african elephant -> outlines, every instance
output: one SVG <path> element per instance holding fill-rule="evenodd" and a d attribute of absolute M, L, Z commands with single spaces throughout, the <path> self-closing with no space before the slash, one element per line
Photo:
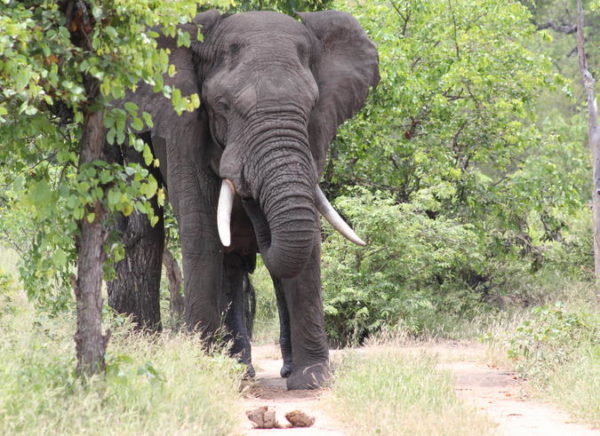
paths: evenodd
<path fill-rule="evenodd" d="M 200 25 L 204 41 L 192 41 L 191 47 L 177 47 L 175 38 L 160 36 L 158 46 L 170 49 L 170 61 L 176 68 L 176 75 L 164 78 L 167 84 L 180 89 L 183 95 L 199 93 L 202 103 L 198 110 L 177 115 L 170 101 L 147 85 L 141 85 L 126 98 L 153 116 L 153 127 L 140 134 L 151 146 L 160 163 L 160 169 L 179 225 L 183 259 L 185 304 L 185 320 L 188 326 L 211 338 L 224 323 L 233 340 L 232 352 L 240 354 L 243 362 L 251 364 L 250 344 L 243 316 L 242 292 L 246 273 L 254 268 L 255 255 L 259 251 L 274 281 L 281 318 L 282 376 L 287 376 L 288 389 L 311 388 L 321 385 L 329 376 L 328 349 L 324 327 L 320 278 L 320 240 L 319 211 L 352 241 L 363 243 L 331 207 L 318 186 L 329 144 L 341 123 L 355 114 L 363 105 L 370 87 L 379 81 L 377 50 L 355 19 L 347 13 L 332 11 L 299 14 L 301 22 L 282 14 L 271 12 L 250 12 L 224 16 L 214 10 L 199 14 L 193 22 L 182 26 L 195 39 Z"/>

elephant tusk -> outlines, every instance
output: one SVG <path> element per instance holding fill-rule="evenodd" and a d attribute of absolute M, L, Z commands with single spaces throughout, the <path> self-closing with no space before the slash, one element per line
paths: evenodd
<path fill-rule="evenodd" d="M 227 179 L 223 179 L 221 187 L 219 197 L 217 212 L 217 218 L 218 232 L 222 245 L 226 247 L 229 247 L 231 243 L 231 232 L 230 228 L 231 220 L 231 215 L 235 193 L 235 189 L 232 182 Z"/>
<path fill-rule="evenodd" d="M 366 244 L 353 230 L 343 219 L 333 207 L 327 199 L 318 185 L 316 191 L 316 198 L 315 203 L 317 208 L 323 217 L 342 235 L 350 241 L 360 246 L 366 246 Z"/>

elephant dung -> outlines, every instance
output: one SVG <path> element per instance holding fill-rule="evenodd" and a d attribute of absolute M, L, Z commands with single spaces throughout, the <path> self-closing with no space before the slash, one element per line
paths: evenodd
<path fill-rule="evenodd" d="M 309 427 L 313 425 L 315 421 L 314 417 L 310 416 L 303 412 L 298 410 L 293 410 L 295 411 L 288 412 L 285 416 L 292 426 L 293 427 Z"/>
<path fill-rule="evenodd" d="M 268 406 L 262 406 L 255 409 L 246 411 L 246 414 L 249 420 L 253 423 L 255 428 L 267 429 L 272 428 L 281 428 L 281 426 L 276 419 L 275 410 L 269 410 Z"/>

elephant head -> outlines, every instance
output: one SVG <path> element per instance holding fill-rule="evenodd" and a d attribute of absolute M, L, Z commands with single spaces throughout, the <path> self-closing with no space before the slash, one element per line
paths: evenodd
<path fill-rule="evenodd" d="M 301 22 L 282 14 L 267 12 L 249 12 L 229 16 L 210 11 L 198 15 L 193 23 L 182 26 L 194 38 L 200 27 L 204 40 L 192 42 L 191 48 L 177 47 L 174 38 L 160 37 L 159 46 L 171 49 L 171 63 L 176 66 L 177 74 L 167 81 L 187 95 L 196 92 L 201 95 L 201 109 L 192 117 L 179 117 L 163 105 L 151 105 L 149 92 L 145 109 L 154 115 L 153 140 L 163 138 L 173 143 L 191 122 L 202 123 L 198 140 L 198 148 L 203 160 L 222 181 L 218 204 L 218 231 L 224 247 L 237 244 L 230 231 L 232 210 L 239 214 L 240 204 L 251 222 L 259 249 L 268 268 L 274 276 L 284 278 L 296 276 L 303 267 L 318 236 L 318 210 L 347 236 L 358 243 L 362 242 L 331 207 L 318 186 L 318 179 L 325 162 L 328 146 L 340 124 L 355 114 L 363 105 L 370 87 L 379 83 L 377 51 L 355 19 L 347 13 L 332 11 L 299 14 Z M 236 194 L 242 200 L 234 202 Z"/>

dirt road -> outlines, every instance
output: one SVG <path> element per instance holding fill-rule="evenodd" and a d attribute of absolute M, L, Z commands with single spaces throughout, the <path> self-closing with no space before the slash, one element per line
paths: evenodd
<path fill-rule="evenodd" d="M 481 363 L 485 352 L 484 348 L 476 344 L 464 344 L 447 342 L 441 344 L 411 345 L 400 348 L 405 352 L 424 352 L 436 354 L 440 359 L 439 369 L 453 372 L 456 379 L 456 394 L 465 401 L 472 404 L 498 424 L 497 434 L 511 436 L 600 436 L 600 430 L 593 430 L 581 425 L 570 422 L 568 415 L 560 411 L 553 406 L 530 398 L 526 394 L 526 386 L 514 373 L 487 366 Z M 283 415 L 293 410 L 300 410 L 316 418 L 315 424 L 309 428 L 269 429 L 254 429 L 244 414 L 242 418 L 244 434 L 251 436 L 268 435 L 336 436 L 348 434 L 344 426 L 325 413 L 319 403 L 323 391 L 286 391 L 285 381 L 279 377 L 280 362 L 277 347 L 270 345 L 255 347 L 253 351 L 257 377 L 256 383 L 248 386 L 245 392 L 245 410 L 251 410 L 261 406 L 268 406 L 275 409 L 279 423 L 288 424 Z M 359 351 L 369 353 L 369 348 L 364 348 Z"/>
<path fill-rule="evenodd" d="M 264 346 L 253 347 L 253 361 L 257 372 L 255 384 L 248 387 L 245 393 L 245 405 L 244 410 L 252 410 L 262 406 L 267 406 L 275 409 L 278 422 L 282 424 L 288 424 L 284 414 L 296 410 L 300 410 L 305 413 L 316 418 L 313 426 L 305 428 L 255 429 L 245 415 L 243 417 L 245 434 L 252 436 L 266 435 L 329 436 L 341 436 L 345 434 L 341 426 L 320 410 L 319 399 L 324 390 L 305 390 L 287 391 L 284 379 L 279 376 L 281 365 L 279 349 L 273 345 Z"/>

